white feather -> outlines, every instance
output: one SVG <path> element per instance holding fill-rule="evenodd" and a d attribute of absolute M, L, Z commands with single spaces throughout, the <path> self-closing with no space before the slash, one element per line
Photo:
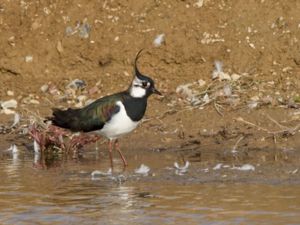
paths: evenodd
<path fill-rule="evenodd" d="M 132 83 L 132 85 L 130 89 L 130 95 L 133 97 L 137 98 L 141 98 L 145 96 L 146 94 L 146 90 L 140 86 L 142 86 L 142 81 L 136 77 L 135 77 Z"/>
<path fill-rule="evenodd" d="M 106 137 L 110 139 L 115 139 L 130 132 L 136 128 L 139 123 L 139 122 L 132 121 L 127 114 L 124 106 L 120 100 L 116 104 L 120 107 L 120 111 L 112 117 L 110 121 L 104 125 L 104 126 L 101 130 L 97 132 Z"/>
<path fill-rule="evenodd" d="M 14 121 L 12 125 L 11 126 L 11 127 L 15 127 L 20 121 L 20 115 L 17 113 L 15 113 L 14 116 Z"/>
<path fill-rule="evenodd" d="M 139 168 L 135 169 L 135 173 L 137 174 L 141 174 L 142 175 L 147 176 L 150 170 L 151 169 L 147 166 L 143 164 L 141 164 L 141 166 Z"/>
<path fill-rule="evenodd" d="M 162 44 L 165 40 L 165 34 L 161 34 L 157 35 L 153 42 L 153 45 L 156 47 L 158 47 L 162 45 Z"/>

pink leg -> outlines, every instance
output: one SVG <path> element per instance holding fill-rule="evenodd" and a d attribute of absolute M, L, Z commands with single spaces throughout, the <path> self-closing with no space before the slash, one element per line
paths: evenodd
<path fill-rule="evenodd" d="M 113 141 L 111 140 L 109 140 L 109 153 L 111 165 L 111 168 L 113 168 L 113 157 L 112 153 L 113 147 Z"/>
<path fill-rule="evenodd" d="M 128 164 L 123 154 L 122 154 L 117 138 L 115 141 L 115 145 L 116 149 L 118 152 L 123 162 L 124 167 L 128 166 Z"/>

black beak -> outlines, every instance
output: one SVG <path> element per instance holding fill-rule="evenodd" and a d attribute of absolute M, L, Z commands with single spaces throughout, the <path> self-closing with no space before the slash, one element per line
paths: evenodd
<path fill-rule="evenodd" d="M 160 92 L 155 88 L 153 86 L 152 91 L 152 93 L 162 96 L 161 92 Z"/>

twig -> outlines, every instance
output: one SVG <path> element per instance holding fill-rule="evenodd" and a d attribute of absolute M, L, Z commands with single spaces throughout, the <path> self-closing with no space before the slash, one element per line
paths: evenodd
<path fill-rule="evenodd" d="M 220 108 L 219 104 L 216 103 L 216 101 L 214 101 L 214 107 L 219 115 L 223 117 L 225 115 L 220 111 L 219 106 Z"/>
<path fill-rule="evenodd" d="M 253 126 L 270 134 L 274 135 L 285 134 L 294 135 L 300 128 L 300 124 L 297 125 L 293 128 L 288 128 L 288 127 L 284 129 L 276 131 L 271 131 L 265 128 L 259 126 L 251 122 L 245 120 L 241 117 L 238 117 L 236 120 L 236 121 L 245 123 L 246 124 Z"/>
<path fill-rule="evenodd" d="M 270 131 L 265 128 L 259 126 L 251 122 L 245 120 L 241 117 L 238 117 L 236 120 L 236 121 L 244 123 L 255 127 L 259 129 L 260 130 L 262 130 L 268 133 L 270 133 Z"/>
<path fill-rule="evenodd" d="M 237 141 L 233 147 L 232 150 L 233 153 L 237 151 L 236 150 L 238 146 L 238 145 L 240 142 L 241 141 L 244 139 L 244 136 L 241 136 Z"/>
<path fill-rule="evenodd" d="M 266 117 L 267 115 L 267 118 L 273 122 L 282 129 L 291 129 L 287 127 L 282 125 L 274 119 L 269 115 L 267 113 Z"/>

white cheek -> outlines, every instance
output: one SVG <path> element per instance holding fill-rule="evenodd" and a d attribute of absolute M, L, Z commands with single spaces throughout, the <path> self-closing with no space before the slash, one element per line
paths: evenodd
<path fill-rule="evenodd" d="M 130 95 L 133 97 L 140 98 L 145 96 L 146 94 L 146 90 L 140 87 L 132 87 L 130 91 Z"/>

